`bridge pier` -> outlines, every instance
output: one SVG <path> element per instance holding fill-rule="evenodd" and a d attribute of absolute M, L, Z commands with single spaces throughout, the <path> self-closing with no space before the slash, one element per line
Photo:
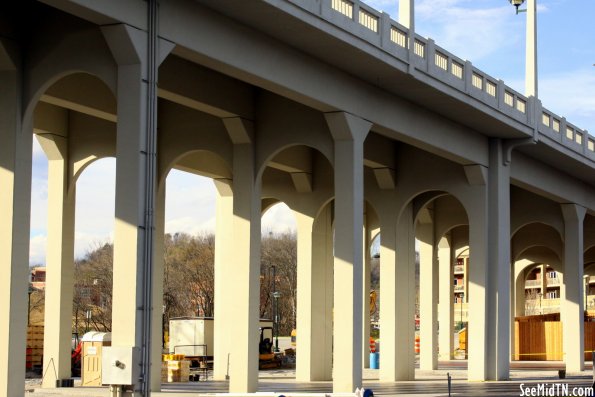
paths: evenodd
<path fill-rule="evenodd" d="M 27 330 L 27 289 L 30 221 L 32 140 L 33 136 L 31 114 L 25 117 L 22 106 L 23 84 L 22 65 L 17 44 L 8 39 L 0 39 L 0 62 L 3 66 L 0 71 L 0 156 L 0 266 L 6 274 L 0 278 L 0 289 L 3 297 L 0 301 L 0 385 L 0 394 L 9 397 L 19 397 L 23 395 L 23 382 L 25 375 L 25 349 Z"/>
<path fill-rule="evenodd" d="M 452 253 L 450 232 L 440 238 L 437 246 L 439 281 L 439 302 L 440 306 L 439 311 L 439 354 L 441 360 L 451 360 L 455 349 L 454 342 L 454 312 L 453 308 L 454 300 L 454 291 L 453 284 L 454 274 L 453 270 L 454 256 Z"/>
<path fill-rule="evenodd" d="M 56 380 L 71 378 L 71 350 L 74 275 L 74 245 L 75 201 L 76 189 L 69 174 L 68 131 L 63 131 L 52 131 L 38 135 L 38 139 L 48 159 L 48 209 L 48 239 L 46 259 L 46 285 L 44 298 L 45 310 L 44 345 L 43 368 L 51 368 L 56 370 L 48 371 L 43 380 L 43 387 L 56 388 Z"/>
<path fill-rule="evenodd" d="M 561 304 L 561 311 L 564 357 L 567 372 L 578 372 L 584 370 L 584 288 L 583 269 L 584 252 L 583 248 L 584 234 L 583 223 L 586 212 L 584 207 L 574 204 L 562 204 L 561 207 L 564 220 L 564 285 Z"/>

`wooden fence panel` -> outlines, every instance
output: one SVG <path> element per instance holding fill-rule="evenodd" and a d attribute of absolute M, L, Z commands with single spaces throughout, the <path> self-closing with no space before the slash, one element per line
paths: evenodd
<path fill-rule="evenodd" d="M 529 322 L 515 322 L 515 340 L 514 359 L 524 361 L 540 361 L 553 360 L 555 361 L 563 359 L 562 339 L 562 327 L 560 322 L 554 321 L 537 322 L 531 321 Z"/>
<path fill-rule="evenodd" d="M 514 349 L 512 359 L 523 361 L 563 361 L 562 329 L 562 323 L 558 321 L 515 321 Z M 584 361 L 592 361 L 592 352 L 595 351 L 595 322 L 584 322 Z"/>
<path fill-rule="evenodd" d="M 592 351 L 595 350 L 595 322 L 585 322 L 584 335 L 585 360 L 586 361 L 592 361 Z"/>

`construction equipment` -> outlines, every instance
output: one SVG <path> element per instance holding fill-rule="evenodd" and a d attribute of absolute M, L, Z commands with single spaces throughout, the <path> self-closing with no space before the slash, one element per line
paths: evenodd
<path fill-rule="evenodd" d="M 259 353 L 259 369 L 264 369 L 277 368 L 281 367 L 282 363 L 281 356 L 273 352 L 273 327 L 261 327 L 260 330 Z"/>

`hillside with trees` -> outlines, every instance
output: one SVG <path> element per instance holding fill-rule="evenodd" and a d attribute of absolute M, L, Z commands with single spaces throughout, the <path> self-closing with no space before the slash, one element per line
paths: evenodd
<path fill-rule="evenodd" d="M 169 318 L 188 316 L 199 316 L 212 317 L 214 313 L 214 261 L 215 239 L 213 234 L 192 235 L 177 233 L 165 235 L 164 260 L 164 312 L 166 323 Z M 264 235 L 261 246 L 261 262 L 260 317 L 273 319 L 273 294 L 275 290 L 281 294 L 278 302 L 280 335 L 288 335 L 295 326 L 297 299 L 297 258 L 296 235 L 291 233 Z M 82 334 L 87 330 L 111 331 L 113 244 L 95 245 L 84 257 L 76 261 L 74 275 L 75 281 L 73 313 L 73 324 L 75 330 Z"/>

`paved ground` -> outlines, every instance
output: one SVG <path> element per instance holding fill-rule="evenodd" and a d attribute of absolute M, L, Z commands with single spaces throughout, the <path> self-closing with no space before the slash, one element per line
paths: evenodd
<path fill-rule="evenodd" d="M 452 376 L 451 396 L 521 396 L 520 385 L 535 386 L 539 383 L 545 383 L 550 387 L 562 387 L 555 384 L 568 384 L 570 394 L 574 387 L 590 387 L 592 383 L 592 372 L 590 364 L 588 370 L 575 374 L 568 374 L 567 379 L 562 380 L 558 379 L 558 370 L 562 363 L 514 363 L 511 372 L 511 380 L 502 382 L 467 382 L 466 377 L 466 362 L 453 362 L 449 364 L 441 363 L 437 371 L 426 371 L 416 370 L 416 381 L 391 383 L 378 382 L 378 370 L 364 370 L 364 387 L 372 389 L 375 395 L 390 396 L 448 396 L 447 373 Z M 294 370 L 277 370 L 261 371 L 259 378 L 259 393 L 267 393 L 272 395 L 299 393 L 330 393 L 332 389 L 332 382 L 318 382 L 306 383 L 296 382 Z M 157 397 L 167 397 L 204 394 L 209 393 L 223 393 L 227 391 L 227 382 L 207 380 L 207 381 L 171 384 L 164 384 L 162 392 L 151 394 Z M 31 380 L 27 382 L 25 395 L 31 397 L 82 396 L 91 397 L 108 395 L 107 388 L 86 388 L 78 387 L 67 389 L 39 389 L 39 380 Z"/>

